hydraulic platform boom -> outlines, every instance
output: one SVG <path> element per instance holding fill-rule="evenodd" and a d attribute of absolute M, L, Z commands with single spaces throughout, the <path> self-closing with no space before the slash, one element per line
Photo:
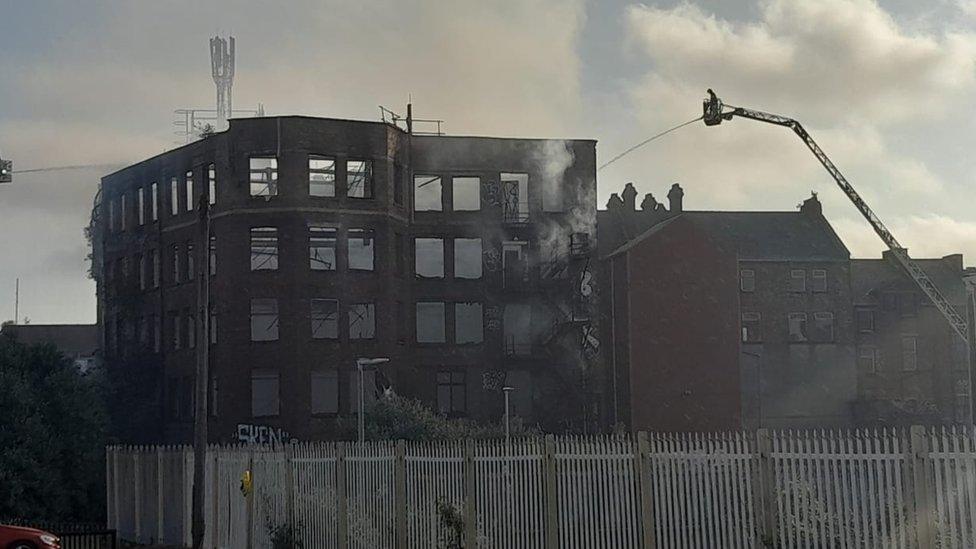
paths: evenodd
<path fill-rule="evenodd" d="M 710 97 L 703 102 L 703 121 L 709 126 L 720 124 L 722 120 L 731 120 L 733 116 L 737 116 L 787 127 L 793 130 L 804 142 L 830 174 L 889 249 L 896 260 L 942 314 L 958 336 L 968 344 L 969 340 L 967 322 L 956 310 L 922 268 L 909 257 L 905 248 L 901 246 L 892 234 L 797 120 L 782 116 L 744 108 L 724 105 L 711 90 L 707 90 Z"/>

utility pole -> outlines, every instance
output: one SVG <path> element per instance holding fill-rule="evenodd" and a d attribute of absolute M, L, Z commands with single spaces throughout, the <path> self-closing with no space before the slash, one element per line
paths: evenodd
<path fill-rule="evenodd" d="M 210 225 L 211 219 L 207 194 L 202 192 L 198 202 L 198 213 L 199 243 L 197 249 L 202 251 L 203 262 L 198 262 L 196 273 L 198 279 L 197 290 L 197 336 L 195 392 L 194 439 L 194 458 L 191 531 L 193 549 L 202 549 L 205 530 L 205 519 L 204 515 L 206 450 L 208 442 L 208 412 L 209 354 L 210 338 L 209 321 L 210 315 L 209 298 L 210 262 Z"/>
<path fill-rule="evenodd" d="M 19 278 L 15 278 L 15 307 L 14 324 L 19 324 Z"/>

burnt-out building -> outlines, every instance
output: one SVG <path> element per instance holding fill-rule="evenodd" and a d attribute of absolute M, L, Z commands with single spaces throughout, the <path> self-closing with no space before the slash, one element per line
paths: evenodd
<path fill-rule="evenodd" d="M 971 423 L 972 412 L 970 398 L 971 378 L 967 346 L 948 325 L 941 313 L 887 251 L 878 259 L 854 259 L 851 266 L 857 348 L 859 398 L 855 413 L 860 424 L 875 425 Z M 953 305 L 956 311 L 965 315 L 968 307 L 962 255 L 954 254 L 937 259 L 919 259 L 915 260 Z"/>
<path fill-rule="evenodd" d="M 688 211 L 683 208 L 684 191 L 676 184 L 670 189 L 668 207 L 648 195 L 637 210 L 635 189 L 629 183 L 621 194 L 612 196 L 606 210 L 598 212 L 598 237 L 603 294 L 602 339 L 613 344 L 605 350 L 608 417 L 635 429 L 700 431 L 763 427 L 814 427 L 934 422 L 932 411 L 943 421 L 963 421 L 963 381 L 968 382 L 964 347 L 934 307 L 930 307 L 897 265 L 886 260 L 854 260 L 825 218 L 816 195 L 791 212 Z M 920 262 L 954 302 L 963 305 L 961 256 Z M 917 360 L 914 345 L 930 354 Z"/>
<path fill-rule="evenodd" d="M 344 421 L 355 417 L 359 393 L 356 361 L 360 358 L 390 358 L 366 370 L 367 399 L 384 389 L 424 401 L 443 414 L 497 422 L 503 413 L 502 385 L 512 386 L 513 413 L 554 431 L 593 421 L 588 394 L 599 344 L 595 328 L 595 285 L 589 272 L 590 246 L 595 230 L 595 142 L 584 140 L 513 139 L 414 134 L 388 123 L 289 116 L 232 120 L 228 130 L 140 162 L 103 178 L 93 223 L 95 276 L 98 283 L 99 318 L 107 363 L 116 376 L 132 378 L 146 399 L 144 439 L 187 441 L 192 430 L 193 391 L 197 346 L 210 344 L 210 437 L 217 442 L 272 434 L 310 440 L 338 437 Z M 200 303 L 198 280 L 206 272 L 210 303 Z M 202 205 L 209 215 L 210 240 L 204 241 Z M 203 314 L 207 315 L 210 333 L 203 333 Z"/>

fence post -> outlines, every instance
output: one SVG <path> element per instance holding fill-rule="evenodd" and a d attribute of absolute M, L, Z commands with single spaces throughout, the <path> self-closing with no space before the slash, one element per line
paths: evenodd
<path fill-rule="evenodd" d="M 559 549 L 559 536 L 557 488 L 556 454 L 554 437 L 550 434 L 545 436 L 545 452 L 544 456 L 545 478 L 545 504 L 546 514 L 545 519 L 546 549 Z"/>
<path fill-rule="evenodd" d="M 164 502 L 163 491 L 164 487 L 163 474 L 163 448 L 160 446 L 156 446 L 156 488 L 157 492 L 156 511 L 157 517 L 156 532 L 156 542 L 163 545 L 164 525 L 163 521 L 164 519 Z"/>
<path fill-rule="evenodd" d="M 406 491 L 405 440 L 400 440 L 396 442 L 395 455 L 395 505 L 396 527 L 396 547 L 399 549 L 407 549 L 407 510 Z"/>
<path fill-rule="evenodd" d="M 755 511 L 761 527 L 761 535 L 766 539 L 759 541 L 764 541 L 776 548 L 779 538 L 779 533 L 776 527 L 775 506 L 776 490 L 774 468 L 772 457 L 772 437 L 770 431 L 765 428 L 759 428 L 756 434 L 756 449 L 758 465 L 758 471 L 752 475 L 752 483 L 753 505 L 757 507 Z"/>
<path fill-rule="evenodd" d="M 117 531 L 121 531 L 119 495 L 120 487 L 119 470 L 120 446 L 115 446 L 113 452 L 113 456 L 112 465 L 113 469 L 112 474 L 113 483 L 112 487 L 113 493 L 113 513 L 114 523 L 113 528 Z"/>
<path fill-rule="evenodd" d="M 247 466 L 246 470 L 250 472 L 251 484 L 251 490 L 247 493 L 246 504 L 246 549 L 253 549 L 253 539 L 254 499 L 255 491 L 258 483 L 254 472 L 254 449 L 248 449 L 247 462 Z"/>
<path fill-rule="evenodd" d="M 467 439 L 465 444 L 464 465 L 464 526 L 465 530 L 464 535 L 464 548 L 477 549 L 477 520 L 476 497 L 476 473 L 474 457 L 476 452 L 473 439 Z"/>
<path fill-rule="evenodd" d="M 638 469 L 638 473 L 641 502 L 643 545 L 644 549 L 655 549 L 654 507 L 649 466 L 649 455 L 650 451 L 648 437 L 645 431 L 638 432 L 637 449 L 635 463 Z"/>
<path fill-rule="evenodd" d="M 346 490 L 346 460 L 345 456 L 346 452 L 345 443 L 339 442 L 336 447 L 336 485 L 337 507 L 337 545 L 338 549 L 346 549 L 348 544 L 348 502 Z"/>
<path fill-rule="evenodd" d="M 219 523 L 219 447 L 212 446 L 213 456 L 212 500 L 213 508 L 211 531 L 211 544 L 216 549 L 219 545 L 219 531 L 218 527 Z"/>
<path fill-rule="evenodd" d="M 934 517 L 932 511 L 932 505 L 931 488 L 927 471 L 927 463 L 929 459 L 929 441 L 924 427 L 920 425 L 912 425 L 910 429 L 910 440 L 913 488 L 915 499 L 915 516 L 918 547 L 935 547 L 935 538 Z"/>
<path fill-rule="evenodd" d="M 192 547 L 192 485 L 193 455 L 190 446 L 180 446 L 182 452 L 183 474 L 182 480 L 183 484 L 182 494 L 183 498 L 182 506 L 183 510 L 183 521 L 182 530 L 185 546 Z"/>
<path fill-rule="evenodd" d="M 134 500 L 133 504 L 134 514 L 134 536 L 136 541 L 141 543 L 141 525 L 142 521 L 141 510 L 141 474 L 140 467 L 141 455 L 143 447 L 138 445 L 132 455 L 133 461 L 133 486 Z"/>
<path fill-rule="evenodd" d="M 294 445 L 290 443 L 285 446 L 285 495 L 286 517 L 287 523 L 290 527 L 294 527 Z"/>

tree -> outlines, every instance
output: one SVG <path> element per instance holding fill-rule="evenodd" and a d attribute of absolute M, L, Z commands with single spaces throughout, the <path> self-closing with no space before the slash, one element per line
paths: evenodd
<path fill-rule="evenodd" d="M 365 418 L 365 435 L 368 440 L 396 440 L 417 441 L 501 438 L 504 438 L 504 423 L 483 424 L 467 419 L 452 419 L 436 413 L 422 402 L 402 397 L 392 392 L 387 392 L 367 408 Z M 512 437 L 538 436 L 540 432 L 524 425 L 520 418 L 513 417 L 510 424 Z M 346 427 L 346 435 L 353 439 L 356 435 L 355 420 Z"/>
<path fill-rule="evenodd" d="M 104 506 L 104 447 L 106 443 L 107 417 L 104 406 L 103 379 L 97 370 L 84 375 L 52 345 L 23 345 L 7 335 L 0 338 L 0 488 L 0 517 L 23 518 L 38 520 L 66 520 L 91 521 L 103 519 Z"/>

